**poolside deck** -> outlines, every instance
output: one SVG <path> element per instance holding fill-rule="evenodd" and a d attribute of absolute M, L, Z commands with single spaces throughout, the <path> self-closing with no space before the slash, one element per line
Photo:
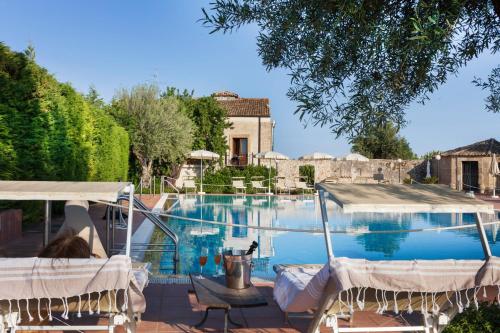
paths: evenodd
<path fill-rule="evenodd" d="M 423 185 L 415 184 L 411 185 L 389 184 L 340 184 L 322 183 L 318 186 L 330 194 L 330 197 L 340 206 L 342 207 L 344 212 L 392 212 L 396 211 L 407 212 L 452 212 L 461 213 L 484 212 L 488 213 L 493 211 L 494 203 L 473 198 L 469 198 L 462 192 L 454 191 L 443 185 Z"/>

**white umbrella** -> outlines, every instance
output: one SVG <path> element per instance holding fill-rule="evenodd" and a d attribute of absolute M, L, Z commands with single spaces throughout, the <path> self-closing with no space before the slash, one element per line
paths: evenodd
<path fill-rule="evenodd" d="M 220 158 L 220 155 L 216 153 L 204 150 L 195 150 L 197 151 L 192 151 L 186 155 L 188 158 L 193 159 L 200 160 L 200 172 L 201 176 L 200 191 L 199 193 L 201 194 L 205 193 L 203 191 L 203 160 L 216 160 Z"/>
<path fill-rule="evenodd" d="M 368 162 L 369 160 L 368 158 L 360 154 L 356 153 L 352 153 L 347 155 L 343 158 L 343 160 L 350 161 L 361 161 Z"/>
<path fill-rule="evenodd" d="M 493 198 L 497 198 L 496 193 L 496 177 L 500 175 L 500 169 L 496 158 L 496 154 L 492 154 L 491 162 L 490 173 L 494 178 L 493 187 Z"/>
<path fill-rule="evenodd" d="M 262 152 L 255 155 L 255 157 L 259 159 L 263 159 L 274 160 L 276 164 L 276 170 L 277 168 L 277 160 L 288 160 L 289 158 L 285 155 L 278 152 L 270 151 L 266 152 Z M 269 171 L 268 190 L 268 194 L 272 194 L 271 189 L 271 169 L 269 166 Z"/>
<path fill-rule="evenodd" d="M 309 154 L 299 157 L 299 160 L 333 160 L 334 158 L 335 157 L 326 153 L 316 152 L 311 153 L 313 154 Z"/>
<path fill-rule="evenodd" d="M 426 178 L 431 178 L 431 164 L 429 160 L 427 160 L 426 173 Z"/>

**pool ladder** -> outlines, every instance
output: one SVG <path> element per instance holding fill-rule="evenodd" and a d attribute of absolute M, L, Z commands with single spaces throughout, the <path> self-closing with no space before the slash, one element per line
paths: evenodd
<path fill-rule="evenodd" d="M 140 243 L 132 243 L 132 252 L 140 252 L 144 253 L 149 252 L 158 252 L 162 253 L 162 257 L 161 261 L 163 265 L 167 261 L 171 261 L 173 265 L 167 268 L 172 269 L 174 275 L 178 273 L 179 255 L 179 239 L 176 233 L 174 232 L 154 213 L 140 200 L 138 198 L 134 198 L 133 204 L 135 208 L 139 209 L 141 214 L 142 214 L 147 218 L 164 234 L 165 234 L 169 242 L 157 243 L 148 243 L 144 244 Z M 129 201 L 129 195 L 122 195 L 118 197 L 117 202 L 120 206 L 123 201 Z M 124 219 L 119 208 L 119 214 L 120 223 L 126 223 L 126 219 Z M 160 247 L 158 248 L 150 248 L 152 247 Z"/>

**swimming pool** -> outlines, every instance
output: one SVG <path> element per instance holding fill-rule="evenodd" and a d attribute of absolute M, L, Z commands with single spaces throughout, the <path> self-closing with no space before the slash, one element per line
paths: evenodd
<path fill-rule="evenodd" d="M 247 249 L 254 239 L 260 245 L 254 254 L 255 269 L 252 275 L 263 277 L 273 277 L 272 265 L 279 263 L 326 263 L 326 255 L 323 234 L 317 234 L 261 230 L 234 226 L 216 225 L 186 221 L 175 218 L 165 218 L 166 223 L 179 235 L 180 261 L 180 273 L 199 272 L 200 268 L 198 261 L 202 248 L 209 248 L 208 262 L 204 269 L 204 273 L 213 274 L 216 268 L 214 255 L 218 248 Z M 169 213 L 177 216 L 226 222 L 231 224 L 313 229 L 322 229 L 321 214 L 317 197 L 285 197 L 213 195 L 199 196 L 182 196 Z M 473 228 L 452 231 L 381 234 L 332 234 L 332 242 L 335 256 L 342 256 L 375 260 L 388 259 L 470 259 L 483 257 L 482 249 L 477 230 Z M 471 214 L 425 213 L 359 213 L 345 214 L 333 201 L 327 200 L 327 207 L 331 230 L 400 230 L 469 224 L 475 222 L 475 216 Z M 486 231 L 493 255 L 500 256 L 500 244 L 496 242 L 496 231 L 494 226 L 485 226 Z M 168 273 L 166 267 L 163 272 Z"/>

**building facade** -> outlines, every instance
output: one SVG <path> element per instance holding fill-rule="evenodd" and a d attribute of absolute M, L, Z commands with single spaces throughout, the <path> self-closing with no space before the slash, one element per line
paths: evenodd
<path fill-rule="evenodd" d="M 496 153 L 496 163 L 500 163 L 500 142 L 492 138 L 487 140 L 481 141 L 470 145 L 457 148 L 441 153 L 441 160 L 433 160 L 433 165 L 438 171 L 439 183 L 448 185 L 454 189 L 484 193 L 491 193 L 494 187 L 498 188 L 500 186 L 499 177 L 494 177 L 491 173 L 492 155 Z"/>
<path fill-rule="evenodd" d="M 227 141 L 229 147 L 225 157 L 225 164 L 231 166 L 245 166 L 251 164 L 258 164 L 259 162 L 255 155 L 259 153 L 273 150 L 273 146 L 275 122 L 271 118 L 270 107 L 268 98 L 242 98 L 236 93 L 224 91 L 212 94 L 214 97 L 227 112 L 228 120 L 232 125 L 224 131 Z"/>

